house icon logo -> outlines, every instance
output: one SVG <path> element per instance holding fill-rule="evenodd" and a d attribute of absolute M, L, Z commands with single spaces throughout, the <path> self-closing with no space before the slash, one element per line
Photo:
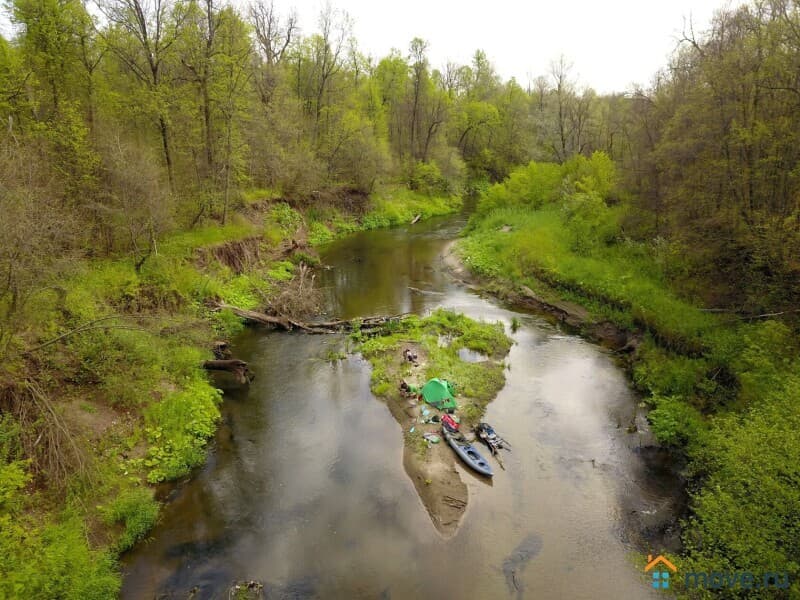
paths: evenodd
<path fill-rule="evenodd" d="M 652 555 L 648 555 L 648 562 L 644 569 L 645 572 L 651 572 L 652 576 L 652 584 L 653 588 L 663 590 L 669 589 L 670 574 L 677 572 L 677 567 L 665 557 L 661 555 L 654 558 Z"/>

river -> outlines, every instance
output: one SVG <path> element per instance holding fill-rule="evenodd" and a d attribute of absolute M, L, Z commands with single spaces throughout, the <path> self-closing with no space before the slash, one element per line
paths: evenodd
<path fill-rule="evenodd" d="M 326 268 L 320 274 L 330 316 L 347 317 L 429 311 L 441 305 L 480 319 L 504 322 L 515 343 L 508 358 L 507 384 L 487 410 L 486 419 L 514 446 L 490 484 L 464 471 L 470 501 L 457 534 L 446 540 L 437 533 L 402 464 L 402 432 L 384 404 L 369 393 L 370 366 L 357 355 L 331 362 L 328 358 L 345 347 L 345 337 L 247 331 L 234 341 L 235 356 L 249 361 L 258 378 L 248 387 L 227 387 L 222 423 L 206 464 L 191 480 L 169 487 L 162 518 L 147 540 L 123 557 L 124 579 L 123 598 L 227 598 L 232 581 L 257 580 L 265 585 L 265 598 L 497 598 L 578 599 L 658 597 L 633 562 L 635 554 L 675 543 L 669 527 L 680 498 L 678 481 L 660 453 L 647 448 L 649 434 L 623 370 L 606 351 L 534 315 L 517 312 L 452 281 L 441 263 L 441 251 L 463 224 L 463 218 L 447 218 L 405 228 L 361 233 L 331 244 L 321 255 Z M 512 317 L 522 324 L 514 334 L 509 330 Z M 632 419 L 639 424 L 639 433 L 627 433 Z"/>

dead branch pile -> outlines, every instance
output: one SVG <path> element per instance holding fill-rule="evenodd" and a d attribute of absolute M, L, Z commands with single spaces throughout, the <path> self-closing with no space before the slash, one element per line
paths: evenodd
<path fill-rule="evenodd" d="M 287 282 L 269 302 L 269 313 L 276 315 L 291 315 L 296 318 L 301 319 L 307 318 L 319 312 L 322 301 L 322 294 L 315 286 L 316 277 L 312 269 L 301 263 L 293 279 Z"/>
<path fill-rule="evenodd" d="M 69 476 L 73 474 L 84 476 L 92 475 L 89 468 L 90 455 L 79 439 L 73 432 L 45 391 L 35 381 L 25 379 L 22 383 L 0 390 L 0 413 L 8 413 L 18 422 L 20 429 L 20 442 L 24 456 L 31 460 L 31 471 L 38 480 L 45 481 L 59 488 L 64 486 Z"/>

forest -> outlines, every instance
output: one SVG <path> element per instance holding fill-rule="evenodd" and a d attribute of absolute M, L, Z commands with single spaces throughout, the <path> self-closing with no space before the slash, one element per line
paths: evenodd
<path fill-rule="evenodd" d="M 605 318 L 644 334 L 631 375 L 652 406 L 651 421 L 660 440 L 686 457 L 691 510 L 684 528 L 684 564 L 777 570 L 800 574 L 800 347 L 800 4 L 792 0 L 761 0 L 717 12 L 707 31 L 687 25 L 673 58 L 645 86 L 601 96 L 575 79 L 568 57 L 555 58 L 549 72 L 528 81 L 502 80 L 486 53 L 477 49 L 470 64 L 431 65 L 423 38 L 380 58 L 364 55 L 353 35 L 353 17 L 328 4 L 302 31 L 292 8 L 258 0 L 245 7 L 209 0 L 10 0 L 4 7 L 13 31 L 0 41 L 0 552 L 0 597 L 108 598 L 120 589 L 115 557 L 145 535 L 159 513 L 150 484 L 183 476 L 202 461 L 219 415 L 219 395 L 200 368 L 210 340 L 242 327 L 234 315 L 208 307 L 215 300 L 250 308 L 281 300 L 282 286 L 304 286 L 313 246 L 349 232 L 457 210 L 463 197 L 478 199 L 461 251 L 477 273 L 574 298 Z M 301 231 L 309 250 L 285 260 L 281 248 Z M 222 245 L 254 260 L 247 269 L 214 248 Z"/>

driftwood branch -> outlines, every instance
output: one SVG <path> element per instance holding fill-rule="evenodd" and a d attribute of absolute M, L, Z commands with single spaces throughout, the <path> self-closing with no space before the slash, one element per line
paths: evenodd
<path fill-rule="evenodd" d="M 25 351 L 25 355 L 35 352 L 76 334 L 97 329 L 117 329 L 141 331 L 146 331 L 142 328 L 128 325 L 118 324 L 98 324 L 104 321 L 120 318 L 120 315 L 110 315 L 86 323 L 80 326 L 39 345 Z"/>
<path fill-rule="evenodd" d="M 380 328 L 391 322 L 400 322 L 412 313 L 405 313 L 397 315 L 367 317 L 367 318 L 347 320 L 336 320 L 321 322 L 304 322 L 284 316 L 273 316 L 260 312 L 243 309 L 223 303 L 217 303 L 214 308 L 229 310 L 247 322 L 262 325 L 278 328 L 288 331 L 298 329 L 310 334 L 326 334 L 339 333 L 356 329 L 367 332 Z"/>

